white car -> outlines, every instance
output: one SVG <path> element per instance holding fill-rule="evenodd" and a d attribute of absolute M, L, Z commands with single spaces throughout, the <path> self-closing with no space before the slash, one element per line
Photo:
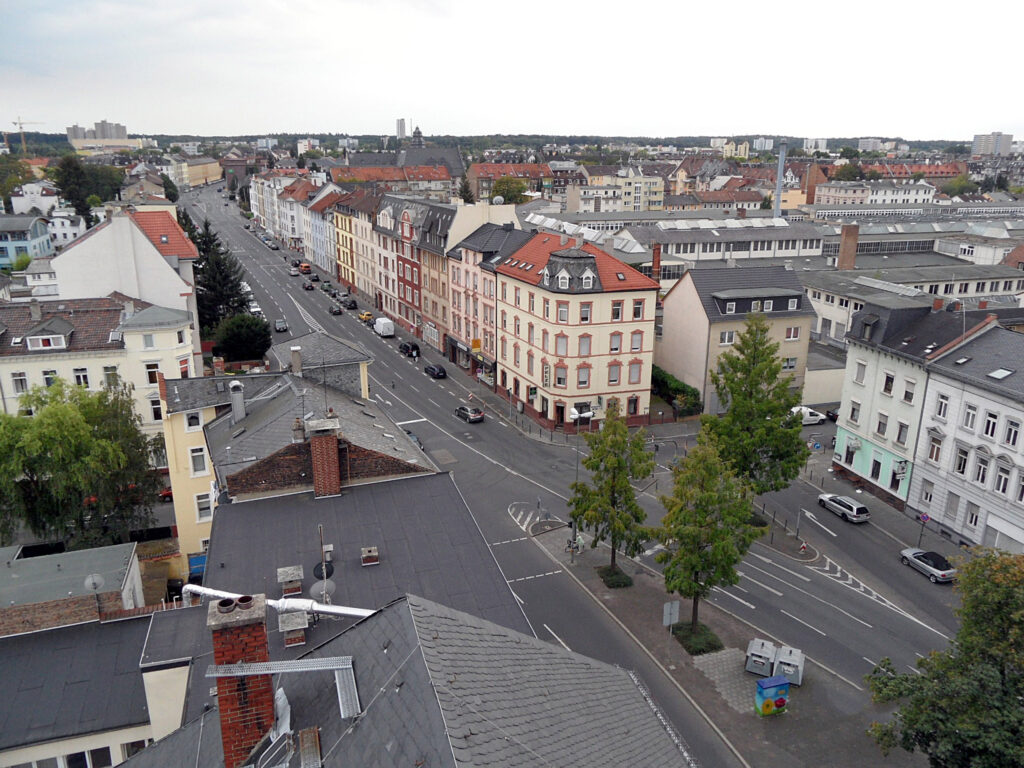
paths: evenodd
<path fill-rule="evenodd" d="M 804 406 L 795 406 L 790 411 L 795 414 L 800 414 L 802 421 L 802 425 L 818 425 L 823 424 L 826 420 L 826 415 Z"/>

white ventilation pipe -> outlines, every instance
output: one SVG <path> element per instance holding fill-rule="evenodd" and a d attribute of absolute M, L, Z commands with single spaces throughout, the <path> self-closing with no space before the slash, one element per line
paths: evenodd
<path fill-rule="evenodd" d="M 363 618 L 373 615 L 377 611 L 342 606 L 323 604 L 306 598 L 285 598 L 281 599 L 267 599 L 265 603 L 280 613 L 299 611 L 359 618 Z M 223 599 L 237 599 L 243 595 L 190 584 L 186 584 L 183 588 L 183 594 L 194 594 L 204 597 Z"/>

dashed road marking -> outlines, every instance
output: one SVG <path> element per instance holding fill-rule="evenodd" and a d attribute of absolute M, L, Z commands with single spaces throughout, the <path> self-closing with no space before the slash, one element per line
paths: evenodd
<path fill-rule="evenodd" d="M 508 583 L 514 583 L 527 581 L 563 573 L 563 569 L 559 569 L 543 573 L 508 580 Z"/>
<path fill-rule="evenodd" d="M 494 542 L 490 546 L 497 546 L 520 542 L 529 540 L 529 537 L 520 537 L 518 538 L 510 539 L 502 541 Z"/>

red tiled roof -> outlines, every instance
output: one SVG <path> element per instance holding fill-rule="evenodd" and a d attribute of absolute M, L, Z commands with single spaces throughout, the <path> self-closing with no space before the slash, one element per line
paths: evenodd
<path fill-rule="evenodd" d="M 521 263 L 533 264 L 533 269 L 526 271 L 520 267 L 502 263 L 496 267 L 496 271 L 532 285 L 539 285 L 541 281 L 541 272 L 547 264 L 553 252 L 565 250 L 575 247 L 571 238 L 563 244 L 560 236 L 556 234 L 537 233 L 519 249 L 508 257 Z M 659 289 L 659 284 L 590 243 L 584 243 L 581 250 L 594 257 L 599 279 L 604 292 L 655 290 Z M 625 276 L 624 280 L 617 279 L 619 274 Z"/>
<path fill-rule="evenodd" d="M 496 179 L 504 177 L 539 179 L 548 176 L 552 176 L 549 166 L 545 164 L 514 164 L 492 163 L 478 163 L 470 166 L 468 173 L 476 178 L 487 178 Z"/>
<path fill-rule="evenodd" d="M 331 169 L 332 178 L 337 182 L 374 182 L 405 181 L 405 175 L 403 169 L 395 166 L 367 166 L 363 167 L 340 167 Z"/>
<path fill-rule="evenodd" d="M 406 179 L 410 181 L 451 181 L 451 176 L 447 166 L 406 166 L 404 169 L 406 175 Z"/>
<path fill-rule="evenodd" d="M 309 206 L 310 211 L 316 213 L 322 213 L 340 200 L 344 196 L 340 193 L 336 192 L 330 192 L 322 198 Z"/>
<path fill-rule="evenodd" d="M 880 164 L 862 165 L 861 170 L 866 174 L 872 170 L 877 172 L 884 178 L 910 178 L 915 174 L 920 173 L 929 178 L 953 178 L 967 172 L 966 164 L 958 163 L 935 164 L 879 163 Z"/>
<path fill-rule="evenodd" d="M 716 191 L 701 191 L 690 193 L 702 203 L 728 203 L 757 202 L 762 200 L 762 195 L 756 191 L 734 190 L 720 190 Z"/>
<path fill-rule="evenodd" d="M 50 164 L 50 158 L 29 158 L 22 161 L 31 166 L 48 167 Z"/>
<path fill-rule="evenodd" d="M 199 257 L 198 251 L 194 243 L 189 239 L 171 214 L 166 211 L 130 211 L 129 215 L 133 221 L 162 255 L 191 260 Z"/>
<path fill-rule="evenodd" d="M 317 187 L 312 182 L 307 179 L 300 179 L 285 187 L 278 196 L 279 199 L 289 199 L 301 202 L 308 200 L 311 195 L 316 191 Z"/>

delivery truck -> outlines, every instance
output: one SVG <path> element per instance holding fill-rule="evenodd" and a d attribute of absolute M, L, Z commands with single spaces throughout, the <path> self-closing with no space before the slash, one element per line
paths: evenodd
<path fill-rule="evenodd" d="M 383 337 L 393 337 L 395 332 L 395 327 L 393 321 L 384 317 L 377 317 L 374 322 L 374 332 Z"/>

